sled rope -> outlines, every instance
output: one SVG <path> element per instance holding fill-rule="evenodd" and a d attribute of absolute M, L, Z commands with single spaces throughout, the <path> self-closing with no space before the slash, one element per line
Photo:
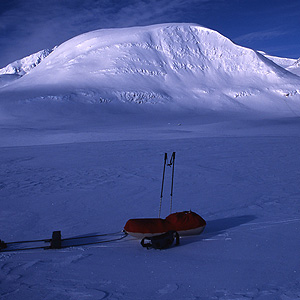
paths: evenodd
<path fill-rule="evenodd" d="M 119 232 L 109 233 L 94 235 L 84 236 L 68 238 L 62 239 L 62 241 L 70 240 L 75 239 L 81 239 L 86 238 L 99 237 L 104 236 L 115 235 L 120 233 L 123 231 L 117 231 Z M 51 240 L 51 238 L 47 239 L 43 239 L 29 240 L 18 241 L 4 243 L 7 245 L 10 245 L 24 243 L 44 242 L 50 242 Z"/>
<path fill-rule="evenodd" d="M 109 233 L 94 235 L 84 236 L 76 237 L 66 238 L 62 239 L 62 241 L 82 239 L 86 238 L 99 237 L 105 236 L 116 235 L 120 233 L 123 233 L 123 231 L 117 231 L 119 232 Z"/>
<path fill-rule="evenodd" d="M 95 244 L 107 243 L 121 240 L 125 238 L 128 234 L 124 232 L 123 231 L 124 235 L 118 238 L 107 240 L 95 242 L 89 242 L 71 246 L 63 246 L 60 248 L 66 248 L 82 246 L 90 245 Z M 66 240 L 67 239 L 63 239 L 62 241 Z"/>
<path fill-rule="evenodd" d="M 58 249 L 68 248 L 75 247 L 83 246 L 95 244 L 107 243 L 121 240 L 125 238 L 128 234 L 122 230 L 117 232 L 94 235 L 85 236 L 61 239 L 62 242 L 66 241 L 82 239 L 87 238 L 99 237 L 104 236 L 113 236 L 122 233 L 122 236 L 106 240 L 97 241 L 71 245 L 61 246 Z M 51 247 L 51 245 L 49 246 L 39 246 L 27 247 L 11 249 L 7 248 L 1 249 L 0 252 L 6 252 L 23 251 L 28 250 L 43 249 L 47 250 L 48 249 L 56 249 Z M 21 241 L 11 242 L 5 243 L 6 246 L 16 244 L 42 242 L 50 242 L 51 244 L 52 239 L 42 239 L 40 240 L 33 240 Z"/>

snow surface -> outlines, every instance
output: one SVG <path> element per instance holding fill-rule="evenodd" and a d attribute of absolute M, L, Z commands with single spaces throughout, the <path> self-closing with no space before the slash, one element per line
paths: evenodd
<path fill-rule="evenodd" d="M 172 211 L 194 210 L 208 222 L 204 233 L 198 236 L 182 238 L 180 246 L 163 251 L 142 249 L 139 240 L 129 237 L 118 242 L 58 250 L 34 250 L 23 252 L 0 253 L 0 298 L 6 300 L 37 299 L 117 299 L 288 300 L 300 299 L 299 212 L 300 157 L 299 78 L 255 51 L 237 46 L 214 31 L 191 24 L 169 24 L 138 28 L 94 31 L 75 38 L 61 45 L 28 73 L 0 90 L 0 217 L 1 239 L 7 242 L 51 237 L 52 231 L 61 230 L 63 237 L 121 231 L 129 218 L 157 217 L 158 213 L 163 159 L 164 153 L 176 151 L 175 181 Z M 163 217 L 169 214 L 170 169 L 168 167 L 162 213 Z"/>

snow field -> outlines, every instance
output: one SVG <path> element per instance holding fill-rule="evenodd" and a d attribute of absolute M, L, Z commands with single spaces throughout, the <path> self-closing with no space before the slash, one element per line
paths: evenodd
<path fill-rule="evenodd" d="M 139 241 L 129 237 L 119 242 L 63 250 L 31 251 L 20 253 L 0 254 L 1 270 L 1 298 L 6 299 L 220 299 L 299 299 L 299 291 L 299 207 L 299 136 L 274 136 L 185 138 L 184 134 L 177 133 L 177 137 L 166 140 L 119 140 L 107 142 L 77 143 L 37 146 L 1 147 L 1 238 L 6 241 L 34 238 L 50 237 L 53 230 L 61 230 L 64 237 L 93 233 L 115 232 L 122 229 L 127 219 L 137 217 L 157 217 L 158 211 L 163 153 L 176 151 L 175 184 L 173 203 L 174 211 L 194 210 L 207 220 L 207 227 L 202 235 L 181 239 L 181 245 L 165 251 L 146 250 L 139 245 Z M 168 187 L 170 177 L 168 172 L 163 203 L 163 217 L 169 213 Z"/>

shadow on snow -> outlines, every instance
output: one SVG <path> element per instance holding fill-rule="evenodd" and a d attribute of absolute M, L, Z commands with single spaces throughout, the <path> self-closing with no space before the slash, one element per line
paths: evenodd
<path fill-rule="evenodd" d="M 256 219 L 257 218 L 253 215 L 242 215 L 244 216 L 239 216 L 223 218 L 219 219 L 212 220 L 208 220 L 207 223 L 206 227 L 204 231 L 200 236 L 186 237 L 182 239 L 181 238 L 182 244 L 187 244 L 196 242 L 207 239 L 210 239 L 216 236 L 223 234 L 225 234 L 228 229 L 234 228 L 250 222 Z"/>

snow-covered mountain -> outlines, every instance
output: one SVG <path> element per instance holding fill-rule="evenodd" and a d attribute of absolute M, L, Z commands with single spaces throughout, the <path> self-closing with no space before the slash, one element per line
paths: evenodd
<path fill-rule="evenodd" d="M 38 64 L 29 62 L 29 69 L 22 63 L 14 64 L 1 71 L 6 74 L 13 72 L 26 75 L 0 89 L 0 95 L 15 94 L 19 99 L 34 100 L 44 99 L 51 101 L 79 100 L 83 102 L 104 103 L 110 102 L 161 103 L 165 104 L 170 103 L 180 107 L 222 111 L 226 110 L 243 111 L 249 110 L 271 112 L 282 114 L 297 114 L 300 110 L 300 77 L 286 70 L 286 62 L 277 65 L 279 60 L 269 58 L 256 51 L 239 46 L 217 32 L 194 24 L 165 24 L 142 27 L 96 30 L 76 37 L 60 45 L 49 55 L 49 51 L 42 55 L 43 51 L 28 60 L 36 61 L 35 57 L 39 57 Z M 41 61 L 41 56 L 46 57 Z"/>

